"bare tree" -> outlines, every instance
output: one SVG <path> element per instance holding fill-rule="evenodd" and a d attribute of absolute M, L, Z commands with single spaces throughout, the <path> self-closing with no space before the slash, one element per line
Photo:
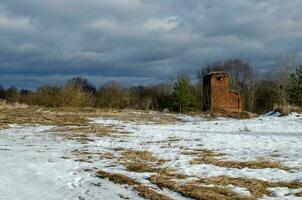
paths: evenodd
<path fill-rule="evenodd" d="M 275 80 L 278 84 L 279 86 L 279 90 L 278 92 L 281 106 L 282 105 L 286 105 L 288 104 L 287 100 L 288 98 L 287 91 L 289 87 L 290 81 L 290 76 L 296 68 L 297 64 L 296 63 L 296 56 L 294 53 L 290 52 L 286 52 L 284 53 L 280 53 L 280 54 L 276 60 L 276 71 Z"/>
<path fill-rule="evenodd" d="M 128 105 L 127 95 L 122 86 L 118 82 L 114 81 L 111 81 L 106 83 L 101 86 L 98 92 L 97 99 L 97 106 L 101 107 L 110 108 L 126 108 Z"/>

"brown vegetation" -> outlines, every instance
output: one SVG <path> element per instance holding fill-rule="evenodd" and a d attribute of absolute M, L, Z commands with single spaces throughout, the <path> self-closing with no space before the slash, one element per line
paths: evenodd
<path fill-rule="evenodd" d="M 225 187 L 209 186 L 205 186 L 204 184 L 200 184 L 196 182 L 182 183 L 181 182 L 174 179 L 174 177 L 167 176 L 167 175 L 162 173 L 150 177 L 149 180 L 154 184 L 161 188 L 167 188 L 171 190 L 181 194 L 184 196 L 199 200 L 235 200 L 233 199 L 242 200 L 252 200 L 256 198 L 240 195 L 236 193 Z"/>
<path fill-rule="evenodd" d="M 27 106 L 20 104 L 7 104 L 5 103 L 0 105 L 0 128 L 7 128 L 9 124 L 38 124 L 47 125 L 70 126 L 82 126 L 78 128 L 67 127 L 61 128 L 61 132 L 62 130 L 80 132 L 89 132 L 98 134 L 103 135 L 108 133 L 107 128 L 96 125 L 90 124 L 88 118 L 91 117 L 111 117 L 119 120 L 139 122 L 138 123 L 152 122 L 161 124 L 174 123 L 176 122 L 175 116 L 156 113 L 151 113 L 142 111 L 140 112 L 135 112 L 131 110 L 111 110 L 91 108 L 78 108 L 70 107 L 50 108 Z"/>
<path fill-rule="evenodd" d="M 89 163 L 94 161 L 95 160 L 99 160 L 108 159 L 113 160 L 115 158 L 112 153 L 108 152 L 94 152 L 79 150 L 77 149 L 71 152 L 71 154 L 75 156 L 76 156 L 76 161 L 84 162 L 88 162 Z"/>
<path fill-rule="evenodd" d="M 129 121 L 136 122 L 140 123 L 140 122 L 144 123 L 149 122 L 153 122 L 159 124 L 170 124 L 178 122 L 174 115 L 168 115 L 161 113 L 152 113 L 140 110 L 139 111 L 131 110 L 103 110 L 101 114 L 105 117 L 113 117 L 116 119 L 124 121 Z"/>
<path fill-rule="evenodd" d="M 172 199 L 164 195 L 159 193 L 147 186 L 142 184 L 137 181 L 126 176 L 121 174 L 114 174 L 105 172 L 105 171 L 100 170 L 96 172 L 96 176 L 103 179 L 106 178 L 107 178 L 111 181 L 117 184 L 120 184 L 132 186 L 135 191 L 137 191 L 140 196 L 147 199 L 154 200 L 172 200 Z"/>
<path fill-rule="evenodd" d="M 287 115 L 292 112 L 302 113 L 302 108 L 297 106 L 285 105 L 276 105 L 274 106 L 274 110 L 275 112 L 279 112 L 283 115 Z"/>
<path fill-rule="evenodd" d="M 123 165 L 125 166 L 127 170 L 135 172 L 155 172 L 160 170 L 158 167 L 166 161 L 162 160 L 161 160 L 157 158 L 151 153 L 147 151 L 138 151 L 127 149 L 128 150 L 123 150 L 121 154 L 122 156 Z"/>
<path fill-rule="evenodd" d="M 66 139 L 76 140 L 81 142 L 84 143 L 85 143 L 91 140 L 90 137 L 89 139 L 90 134 L 96 135 L 98 137 L 108 136 L 111 135 L 112 131 L 112 129 L 99 124 L 87 124 L 89 125 L 79 126 L 64 126 L 56 127 L 51 131 L 56 133 L 61 136 L 62 136 Z"/>
<path fill-rule="evenodd" d="M 254 161 L 233 161 L 223 160 L 217 157 L 225 155 L 223 154 L 214 152 L 209 150 L 203 149 L 193 149 L 195 150 L 185 151 L 184 150 L 183 154 L 188 155 L 192 155 L 196 157 L 196 158 L 191 161 L 191 164 L 210 164 L 221 167 L 230 168 L 236 168 L 240 169 L 245 168 L 255 169 L 272 168 L 277 168 L 283 170 L 290 170 L 288 167 L 284 166 L 280 163 L 275 161 L 269 160 L 261 159 Z"/>
<path fill-rule="evenodd" d="M 85 116 L 79 113 L 73 112 L 75 113 L 66 113 L 57 111 L 53 111 L 41 108 L 33 107 L 29 107 L 25 108 L 4 108 L 0 109 L 0 124 L 34 124 L 57 125 L 82 125 L 87 123 L 88 121 Z"/>
<path fill-rule="evenodd" d="M 48 86 L 48 85 L 38 88 L 36 92 L 34 93 L 29 93 L 25 99 L 25 102 L 31 105 L 36 105 L 50 107 L 85 107 L 92 106 L 93 104 L 93 96 L 91 92 L 85 90 L 79 85 L 78 85 L 73 81 L 69 81 L 66 85 L 58 86 Z"/>
<path fill-rule="evenodd" d="M 0 124 L 0 130 L 3 129 L 9 128 L 8 127 L 8 125 L 4 124 Z"/>
<path fill-rule="evenodd" d="M 302 188 L 302 182 L 294 182 L 296 181 L 290 182 L 271 182 L 254 179 L 244 178 L 234 178 L 226 176 L 218 176 L 216 177 L 211 177 L 203 179 L 198 182 L 206 184 L 212 184 L 220 186 L 224 186 L 233 185 L 246 188 L 250 191 L 253 196 L 259 198 L 263 197 L 263 195 L 267 195 L 270 196 L 271 192 L 267 190 L 268 188 L 285 187 L 292 189 Z"/>

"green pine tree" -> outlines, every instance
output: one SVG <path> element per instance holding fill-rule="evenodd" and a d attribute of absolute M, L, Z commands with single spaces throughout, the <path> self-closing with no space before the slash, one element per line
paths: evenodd
<path fill-rule="evenodd" d="M 289 97 L 289 102 L 294 105 L 302 107 L 302 64 L 301 66 L 297 68 L 295 72 L 291 75 L 291 85 L 288 91 Z"/>
<path fill-rule="evenodd" d="M 190 90 L 189 85 L 189 81 L 188 77 L 184 76 L 179 76 L 175 84 L 174 89 L 174 93 L 175 101 L 177 108 L 179 112 L 185 112 L 189 110 L 190 106 L 194 105 L 193 104 L 193 96 Z"/>

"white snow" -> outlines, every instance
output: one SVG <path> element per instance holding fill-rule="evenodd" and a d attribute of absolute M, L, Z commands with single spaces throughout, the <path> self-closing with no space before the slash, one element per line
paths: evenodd
<path fill-rule="evenodd" d="M 123 186 L 114 184 L 110 181 L 93 177 L 90 173 L 82 171 L 89 167 L 86 163 L 82 163 L 67 159 L 60 158 L 67 155 L 70 150 L 81 148 L 80 144 L 73 142 L 64 140 L 47 132 L 53 127 L 49 126 L 12 126 L 12 128 L 0 131 L 0 192 L 1 194 L 0 199 L 7 200 L 58 200 L 62 199 L 71 200 L 80 199 L 78 200 L 101 199 L 122 199 L 119 195 L 133 199 L 141 199 L 137 194 L 130 189 Z M 99 184 L 100 186 L 96 186 L 93 184 Z"/>
<path fill-rule="evenodd" d="M 298 114 L 294 113 L 285 117 L 276 117 L 279 115 L 267 115 L 252 119 L 243 120 L 224 118 L 219 118 L 215 120 L 208 120 L 201 118 L 181 115 L 177 117 L 186 123 L 180 124 L 163 125 L 157 124 L 149 124 L 145 125 L 114 120 L 98 118 L 94 119 L 94 123 L 100 123 L 110 125 L 112 124 L 123 127 L 123 130 L 132 134 L 120 142 L 118 141 L 114 142 L 102 139 L 96 142 L 98 146 L 104 148 L 116 148 L 120 147 L 153 152 L 156 156 L 163 159 L 170 160 L 167 165 L 175 168 L 185 175 L 200 177 L 227 175 L 233 177 L 246 177 L 269 181 L 302 181 L 302 116 Z M 180 154 L 185 148 L 192 149 L 204 148 L 227 154 L 221 158 L 228 160 L 239 160 L 244 161 L 260 159 L 269 159 L 278 161 L 289 167 L 298 168 L 297 170 L 287 171 L 276 169 L 252 169 L 246 168 L 242 169 L 226 168 L 206 164 L 196 165 L 190 165 L 190 161 L 194 158 L 189 156 Z M 122 169 L 119 173 L 124 173 Z"/>
<path fill-rule="evenodd" d="M 181 115 L 175 116 L 184 123 L 169 124 L 143 123 L 128 122 L 107 118 L 93 118 L 91 123 L 98 123 L 113 127 L 118 132 L 115 137 L 108 136 L 102 137 L 91 136 L 92 141 L 87 144 L 82 144 L 75 141 L 66 140 L 50 132 L 52 126 L 11 126 L 11 128 L 0 131 L 0 185 L 1 199 L 52 199 L 122 199 L 121 195 L 133 199 L 142 199 L 129 187 L 115 184 L 105 179 L 99 179 L 83 169 L 90 169 L 94 167 L 113 173 L 121 173 L 150 186 L 160 192 L 176 199 L 188 199 L 166 189 L 162 191 L 146 180 L 153 173 L 142 173 L 128 172 L 117 159 L 95 158 L 93 163 L 78 162 L 73 159 L 63 159 L 62 156 L 72 157 L 70 152 L 77 149 L 93 152 L 112 152 L 117 158 L 120 154 L 113 149 L 119 147 L 151 152 L 159 158 L 167 160 L 166 166 L 175 168 L 181 173 L 199 178 L 210 176 L 228 175 L 234 177 L 245 177 L 271 181 L 302 181 L 302 115 L 295 113 L 285 117 L 269 114 L 252 119 L 243 120 L 224 118 L 209 120 L 204 118 Z M 190 161 L 195 157 L 181 153 L 186 149 L 202 149 L 212 150 L 226 154 L 220 158 L 227 160 L 238 160 L 242 161 L 255 160 L 260 158 L 276 160 L 286 165 L 297 169 L 290 171 L 286 171 L 278 169 L 239 169 L 219 167 L 207 164 L 191 165 Z M 300 199 L 293 194 L 300 191 L 286 188 L 272 188 L 274 197 L 266 197 L 262 199 Z M 229 186 L 234 191 L 244 194 L 250 194 L 246 189 L 233 186 Z"/>

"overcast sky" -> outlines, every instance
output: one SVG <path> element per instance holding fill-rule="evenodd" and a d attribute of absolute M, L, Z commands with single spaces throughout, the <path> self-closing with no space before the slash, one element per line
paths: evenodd
<path fill-rule="evenodd" d="M 15 85 L 19 87 L 32 88 L 45 83 L 56 83 L 74 76 L 80 75 L 86 77 L 97 85 L 105 81 L 115 79 L 127 84 L 148 84 L 156 81 L 168 79 L 180 71 L 185 71 L 193 73 L 202 66 L 215 61 L 233 58 L 242 58 L 256 68 L 264 70 L 273 66 L 277 56 L 282 52 L 287 51 L 294 52 L 300 62 L 302 55 L 302 0 L 150 0 L 0 0 L 0 83 L 6 86 Z"/>

